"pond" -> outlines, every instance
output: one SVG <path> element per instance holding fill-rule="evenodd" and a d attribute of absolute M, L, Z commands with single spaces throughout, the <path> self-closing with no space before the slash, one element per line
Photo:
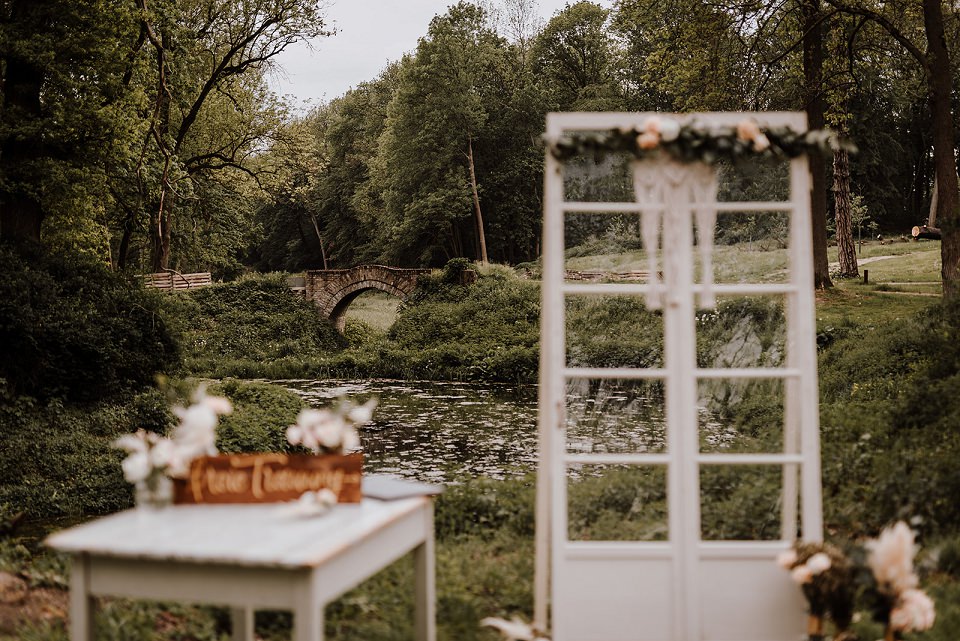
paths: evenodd
<path fill-rule="evenodd" d="M 426 482 L 453 483 L 481 476 L 499 479 L 524 475 L 535 470 L 537 459 L 537 390 L 533 386 L 521 388 L 470 383 L 384 380 L 289 380 L 276 382 L 299 395 L 313 407 L 324 407 L 343 395 L 361 403 L 372 396 L 379 399 L 373 422 L 361 429 L 366 471 L 388 473 Z M 659 384 L 640 381 L 590 381 L 570 381 L 567 400 L 568 451 L 577 453 L 643 451 L 663 451 L 665 437 L 663 392 Z M 703 424 L 709 428 L 717 424 L 706 419 Z"/>

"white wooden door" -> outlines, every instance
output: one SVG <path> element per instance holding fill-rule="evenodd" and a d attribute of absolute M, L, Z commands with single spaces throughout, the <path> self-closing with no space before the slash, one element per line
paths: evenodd
<path fill-rule="evenodd" d="M 812 542 L 822 537 L 819 439 L 808 165 L 803 157 L 788 162 L 784 172 L 786 198 L 748 202 L 716 201 L 709 188 L 714 168 L 651 160 L 635 170 L 633 199 L 570 201 L 565 193 L 564 164 L 547 152 L 545 177 L 540 405 L 541 456 L 538 501 L 538 561 L 536 621 L 545 623 L 549 585 L 549 622 L 554 641 L 795 641 L 804 633 L 804 604 L 799 590 L 774 560 L 798 536 Z M 571 361 L 565 314 L 572 301 L 591 297 L 628 296 L 657 311 L 649 332 L 662 332 L 663 352 L 656 367 L 583 367 Z M 570 433 L 571 392 L 603 380 L 658 381 L 663 391 L 663 446 L 629 449 L 635 433 L 616 451 L 582 451 Z M 783 356 L 775 366 L 706 367 L 697 363 L 698 309 L 711 307 L 718 300 L 745 298 L 771 299 L 782 305 L 785 322 Z M 632 470 L 663 485 L 663 502 L 637 500 L 636 510 L 665 508 L 664 529 L 642 541 L 578 536 L 572 513 L 570 490 L 575 479 L 592 474 L 591 470 L 616 470 L 622 483 Z M 703 447 L 699 397 L 704 386 L 763 380 L 783 387 L 782 446 L 775 451 L 729 451 Z M 606 216 L 640 215 L 644 249 L 659 256 L 649 267 L 645 282 L 571 280 L 565 272 L 565 227 L 569 216 Z M 786 223 L 785 278 L 746 283 L 742 277 L 713 282 L 706 239 L 701 235 L 714 220 L 700 209 L 738 216 L 780 216 Z M 724 540 L 724 536 L 704 536 L 703 512 L 713 507 L 702 502 L 700 485 L 722 473 L 749 485 L 752 471 L 768 475 L 772 469 L 778 480 L 778 534 L 766 540 Z M 568 132 L 640 127 L 651 114 L 565 113 L 547 115 L 547 139 L 556 139 Z M 749 116 L 764 127 L 788 126 L 800 132 L 807 128 L 804 115 L 796 113 L 656 114 L 705 126 L 734 125 Z M 621 433 L 647 429 L 639 424 L 614 427 Z"/>

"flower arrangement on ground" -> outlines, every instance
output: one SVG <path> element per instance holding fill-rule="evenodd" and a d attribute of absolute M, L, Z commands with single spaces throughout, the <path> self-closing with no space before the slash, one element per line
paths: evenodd
<path fill-rule="evenodd" d="M 864 592 L 875 620 L 885 625 L 885 641 L 901 640 L 904 633 L 928 631 L 935 623 L 935 607 L 931 598 L 922 590 L 918 588 L 919 580 L 914 568 L 914 558 L 918 550 L 915 541 L 915 534 L 906 523 L 901 521 L 883 530 L 877 538 L 868 541 L 865 546 L 867 553 L 866 564 L 870 571 Z"/>
<path fill-rule="evenodd" d="M 791 577 L 801 588 L 808 604 L 808 627 L 807 632 L 809 641 L 822 641 L 824 637 L 825 622 L 831 620 L 837 631 L 835 641 L 853 638 L 849 630 L 853 620 L 855 596 L 854 577 L 854 566 L 841 550 L 827 543 L 797 543 L 790 549 L 780 554 L 777 560 L 780 565 L 791 573 Z"/>
<path fill-rule="evenodd" d="M 113 445 L 129 453 L 122 463 L 125 480 L 135 485 L 137 506 L 162 507 L 173 501 L 171 478 L 183 478 L 187 476 L 192 461 L 197 457 L 216 454 L 216 429 L 220 416 L 232 413 L 232 406 L 228 398 L 207 395 L 205 386 L 200 386 L 192 398 L 193 404 L 186 408 L 176 406 L 172 411 L 181 420 L 168 438 L 140 429 L 135 433 L 122 436 L 115 441 Z"/>
<path fill-rule="evenodd" d="M 935 622 L 935 606 L 929 596 L 918 587 L 919 581 L 913 563 L 917 550 L 914 533 L 907 524 L 901 521 L 883 530 L 878 538 L 868 540 L 862 547 L 852 550 L 849 557 L 832 545 L 824 543 L 798 543 L 778 557 L 778 563 L 791 573 L 791 578 L 801 587 L 809 608 L 808 641 L 824 640 L 824 623 L 831 620 L 836 630 L 833 641 L 853 641 L 856 637 L 851 630 L 857 600 L 885 629 L 884 641 L 901 641 L 904 633 L 928 631 Z"/>

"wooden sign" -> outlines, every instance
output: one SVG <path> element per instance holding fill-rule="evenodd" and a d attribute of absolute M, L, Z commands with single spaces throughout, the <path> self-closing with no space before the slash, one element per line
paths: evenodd
<path fill-rule="evenodd" d="M 188 479 L 174 479 L 174 502 L 179 504 L 246 503 L 284 502 L 298 499 L 304 492 L 330 488 L 338 497 L 338 503 L 359 503 L 362 495 L 361 489 L 362 453 L 343 455 L 318 455 L 262 453 L 256 454 L 221 455 L 193 460 Z"/>

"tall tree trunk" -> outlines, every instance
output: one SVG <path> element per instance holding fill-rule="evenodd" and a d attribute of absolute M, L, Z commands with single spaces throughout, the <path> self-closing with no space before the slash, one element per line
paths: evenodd
<path fill-rule="evenodd" d="M 953 300 L 960 297 L 960 228 L 957 209 L 958 193 L 958 181 L 954 147 L 954 127 L 951 108 L 952 81 L 949 56 L 945 39 L 942 10 L 940 0 L 923 0 L 925 32 L 928 46 L 930 99 L 933 127 L 933 158 L 937 187 L 937 199 L 936 220 L 942 232 L 941 250 L 943 293 L 945 300 Z"/>
<path fill-rule="evenodd" d="M 323 238 L 315 215 L 310 214 L 309 217 L 320 246 L 323 269 L 328 270 L 328 262 Z"/>
<path fill-rule="evenodd" d="M 850 195 L 850 182 L 849 155 L 845 148 L 834 152 L 833 164 L 835 216 L 837 244 L 841 278 L 854 278 L 859 276 L 855 247 L 853 236 Z"/>
<path fill-rule="evenodd" d="M 824 125 L 824 101 L 822 93 L 823 45 L 820 0 L 801 0 L 801 9 L 803 17 L 803 64 L 805 84 L 805 108 L 808 120 L 808 126 L 812 129 L 821 129 Z M 825 165 L 825 159 L 818 154 L 810 154 L 809 159 L 812 186 L 811 191 L 811 205 L 813 244 L 814 286 L 819 289 L 832 287 L 829 272 L 826 225 L 827 213 L 827 203 Z"/>
<path fill-rule="evenodd" d="M 480 204 L 477 184 L 472 146 L 472 137 L 468 135 L 468 158 L 469 172 L 476 220 L 477 234 L 480 250 L 481 263 L 485 265 L 488 263 L 488 258 L 484 230 L 483 219 Z"/>

